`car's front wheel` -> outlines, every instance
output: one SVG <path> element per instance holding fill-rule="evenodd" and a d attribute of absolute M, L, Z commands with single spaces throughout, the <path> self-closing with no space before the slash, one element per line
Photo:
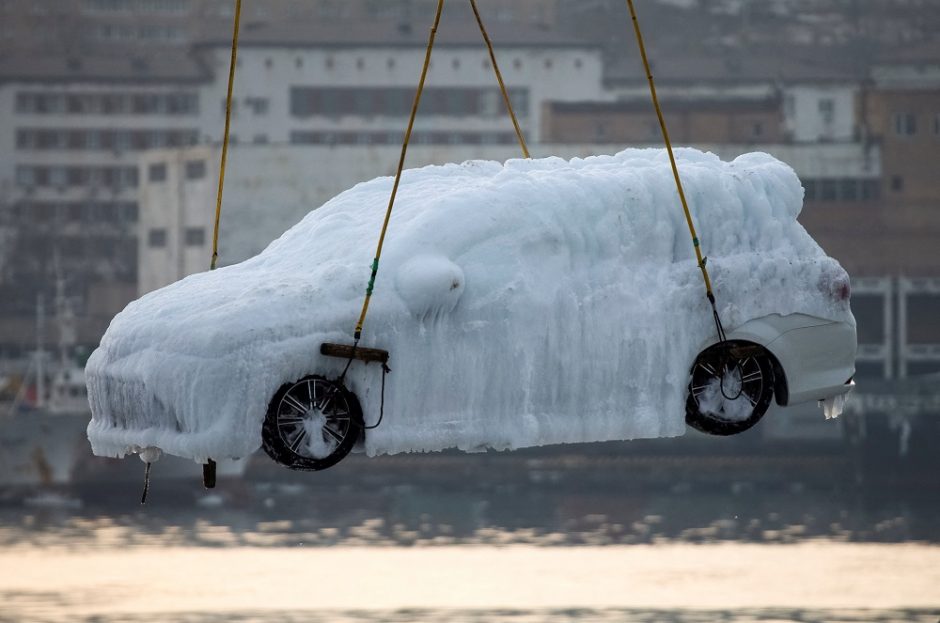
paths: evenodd
<path fill-rule="evenodd" d="M 283 385 L 275 394 L 270 403 L 262 429 L 262 444 L 265 452 L 278 463 L 294 470 L 318 471 L 331 467 L 344 458 L 351 450 L 363 433 L 363 423 L 361 407 L 355 395 L 341 384 L 317 375 L 311 375 L 294 382 Z"/>
<path fill-rule="evenodd" d="M 692 368 L 686 407 L 686 423 L 696 429 L 707 434 L 727 436 L 743 432 L 755 425 L 765 414 L 773 398 L 774 384 L 774 369 L 769 354 L 761 347 L 755 344 L 736 342 L 723 342 L 707 349 L 698 356 Z"/>

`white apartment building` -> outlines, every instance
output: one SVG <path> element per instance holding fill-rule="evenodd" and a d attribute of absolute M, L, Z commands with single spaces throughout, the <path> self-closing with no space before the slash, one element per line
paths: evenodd
<path fill-rule="evenodd" d="M 425 56 L 427 28 L 387 24 L 365 24 L 342 31 L 315 25 L 274 25 L 245 30 L 240 44 L 233 114 L 233 135 L 238 143 L 347 144 L 400 144 Z M 513 144 L 517 143 L 482 36 L 473 21 L 444 21 L 440 26 L 412 140 L 414 144 Z M 593 44 L 546 31 L 496 24 L 490 33 L 498 62 L 526 140 L 539 143 L 542 102 L 605 98 L 601 49 Z M 230 41 L 224 35 L 202 47 L 214 79 L 202 87 L 204 138 L 216 138 L 222 127 Z"/>

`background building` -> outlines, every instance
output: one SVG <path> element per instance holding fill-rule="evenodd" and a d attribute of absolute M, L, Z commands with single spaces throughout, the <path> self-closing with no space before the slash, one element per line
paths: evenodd
<path fill-rule="evenodd" d="M 64 272 L 67 298 L 76 315 L 78 342 L 93 347 L 111 319 L 137 292 L 138 201 L 140 152 L 221 142 L 231 40 L 229 2 L 157 2 L 88 0 L 73 6 L 42 2 L 16 14 L 23 27 L 5 41 L 11 51 L 0 55 L 0 143 L 10 147 L 0 151 L 0 227 L 5 245 L 0 249 L 0 356 L 17 357 L 32 349 L 38 297 L 54 298 L 51 285 Z M 232 144 L 400 145 L 424 54 L 428 31 L 400 21 L 421 3 L 405 3 L 381 22 L 389 3 L 347 2 L 335 16 L 327 3 L 280 3 L 248 8 L 243 25 L 233 111 Z M 418 145 L 517 145 L 480 31 L 464 12 L 455 11 L 442 24 L 413 142 Z M 568 34 L 544 28 L 543 18 L 521 6 L 491 21 L 491 36 L 511 43 L 500 47 L 503 69 L 519 120 L 530 141 L 537 141 L 543 101 L 568 98 L 570 92 L 602 98 L 600 49 Z M 133 36 L 95 38 L 102 28 L 127 28 L 144 13 L 148 25 L 164 24 L 178 34 L 157 40 Z M 44 49 L 28 30 L 35 22 L 63 39 Z M 300 8 L 319 11 L 314 25 L 290 22 Z M 508 3 L 493 2 L 496 15 Z M 71 54 L 86 45 L 91 54 Z"/>

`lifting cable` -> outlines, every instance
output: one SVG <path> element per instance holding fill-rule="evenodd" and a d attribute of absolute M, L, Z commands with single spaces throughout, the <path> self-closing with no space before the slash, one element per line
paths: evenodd
<path fill-rule="evenodd" d="M 346 370 L 354 357 L 356 347 L 360 340 L 374 287 L 383 246 L 404 166 L 406 154 L 430 63 L 433 46 L 443 10 L 444 0 L 438 0 L 435 16 L 429 35 L 424 62 L 405 133 L 394 182 L 371 269 L 371 275 L 366 289 L 366 293 L 361 312 L 354 331 L 353 356 L 347 364 Z M 529 159 L 529 153 L 521 130 L 513 110 L 509 96 L 497 64 L 493 48 L 474 0 L 470 0 L 471 5 L 490 57 L 503 98 L 513 123 L 524 157 Z M 345 371 L 340 378 L 345 376 Z"/>
<path fill-rule="evenodd" d="M 702 255 L 699 241 L 683 189 L 663 114 L 660 107 L 637 16 L 635 10 L 633 0 L 626 0 L 632 20 L 638 46 L 649 86 L 652 102 L 656 112 L 671 166 L 677 190 L 691 237 L 696 257 L 704 282 L 708 299 L 711 305 L 719 341 L 725 342 L 725 333 L 718 314 L 715 298 L 706 265 L 707 258 Z"/>
<path fill-rule="evenodd" d="M 510 116 L 523 154 L 526 159 L 531 158 L 521 130 L 515 114 L 496 59 L 492 44 L 485 28 L 476 4 L 476 0 L 470 0 L 470 4 L 476 20 L 488 50 L 489 55 L 504 101 Z"/>
<path fill-rule="evenodd" d="M 241 0 L 236 0 L 229 72 L 227 89 L 224 130 L 216 206 L 213 237 L 213 245 L 210 266 L 210 270 L 215 270 L 217 266 L 218 254 L 218 241 L 224 181 L 230 132 L 230 125 L 234 78 L 236 65 L 241 5 Z"/>
<path fill-rule="evenodd" d="M 430 32 L 423 65 L 402 145 L 396 173 L 386 213 L 380 234 L 363 305 L 355 328 L 354 339 L 357 344 L 360 339 L 362 330 L 373 290 L 385 237 L 404 166 L 405 159 L 417 111 L 423 91 L 434 42 L 442 13 L 444 0 L 438 0 L 435 16 Z"/>

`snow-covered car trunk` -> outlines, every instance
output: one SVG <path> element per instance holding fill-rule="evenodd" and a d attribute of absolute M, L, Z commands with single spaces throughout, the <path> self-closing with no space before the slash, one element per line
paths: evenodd
<path fill-rule="evenodd" d="M 664 150 L 627 150 L 614 156 L 452 164 L 405 171 L 398 195 L 362 344 L 390 351 L 383 424 L 365 436 L 366 453 L 520 447 L 556 443 L 676 436 L 685 432 L 684 411 L 690 364 L 715 329 Z M 193 276 L 140 298 L 116 316 L 86 368 L 93 417 L 87 431 L 95 454 L 117 457 L 150 446 L 197 460 L 243 457 L 258 448 L 267 405 L 280 386 L 309 374 L 338 377 L 344 362 L 318 354 L 322 342 L 349 342 L 362 300 L 375 243 L 393 179 L 377 178 L 346 191 L 313 212 L 255 257 L 240 264 Z M 832 296 L 832 283 L 848 283 L 844 270 L 822 251 L 797 221 L 804 193 L 793 170 L 770 156 L 755 152 L 724 163 L 713 155 L 684 148 L 677 151 L 680 172 L 715 286 L 721 318 L 729 329 L 768 314 L 801 314 L 854 324 L 846 297 Z M 354 362 L 345 383 L 359 397 L 367 425 L 378 418 L 381 368 Z"/>

